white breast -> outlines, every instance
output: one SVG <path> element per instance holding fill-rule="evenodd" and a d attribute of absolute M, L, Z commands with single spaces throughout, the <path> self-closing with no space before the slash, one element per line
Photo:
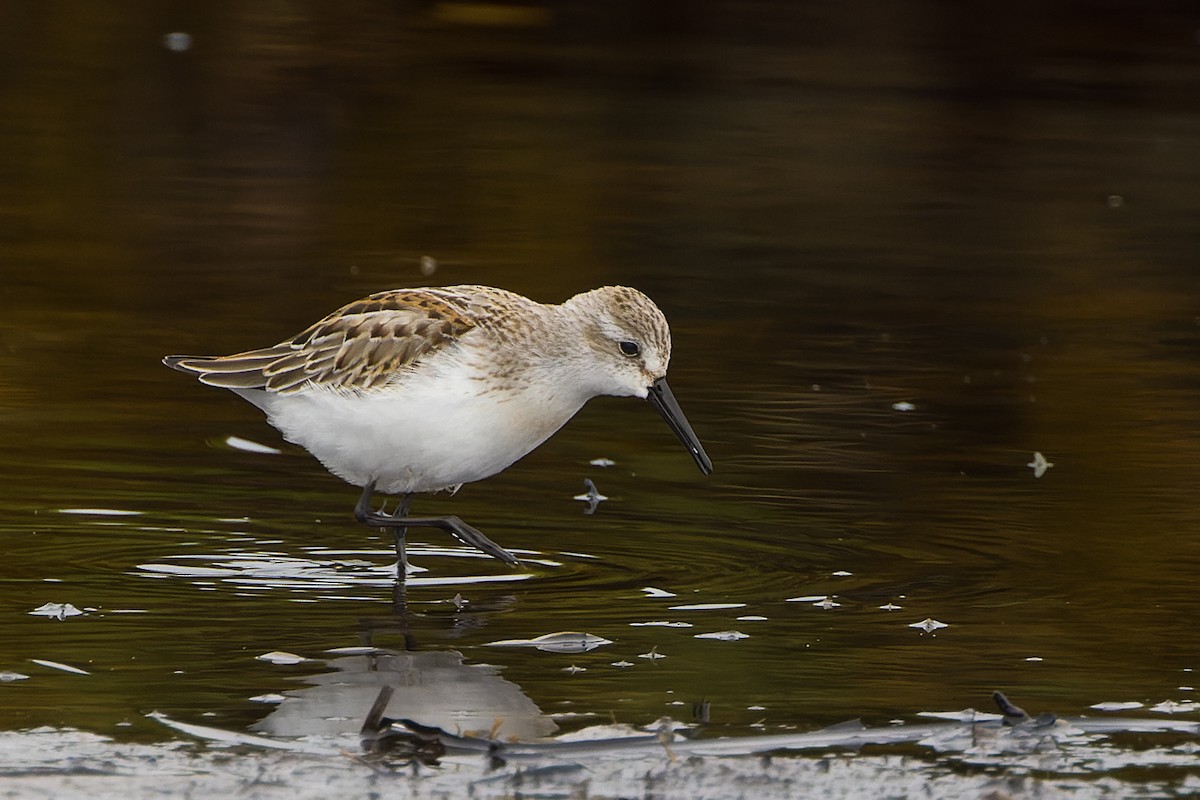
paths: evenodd
<path fill-rule="evenodd" d="M 336 475 L 359 487 L 375 480 L 377 490 L 391 494 L 435 491 L 486 478 L 504 469 L 539 445 L 570 419 L 588 398 L 577 393 L 558 393 L 536 382 L 500 388 L 479 373 L 458 363 L 455 369 L 417 371 L 395 386 L 367 394 L 352 394 L 330 389 L 315 388 L 294 394 L 261 396 L 253 400 L 267 412 L 269 421 L 289 440 L 307 449 Z"/>

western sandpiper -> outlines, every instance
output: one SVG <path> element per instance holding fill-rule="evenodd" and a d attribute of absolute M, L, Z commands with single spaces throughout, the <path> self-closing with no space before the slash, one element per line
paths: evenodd
<path fill-rule="evenodd" d="M 664 379 L 671 352 L 670 330 L 663 314 L 646 295 L 629 287 L 609 286 L 576 295 L 559 305 L 542 304 L 500 288 L 465 286 L 385 290 L 344 306 L 291 338 L 273 346 L 222 357 L 167 356 L 165 365 L 197 375 L 202 383 L 229 389 L 261 409 L 286 439 L 307 449 L 331 472 L 363 490 L 354 513 L 361 522 L 395 530 L 401 570 L 404 564 L 404 537 L 407 526 L 436 527 L 511 565 L 518 559 L 457 517 L 413 517 L 408 514 L 412 493 L 450 490 L 498 473 L 543 443 L 595 395 L 634 396 L 650 400 L 705 474 L 712 473 L 711 462 Z M 375 491 L 402 497 L 393 513 L 371 509 Z"/>

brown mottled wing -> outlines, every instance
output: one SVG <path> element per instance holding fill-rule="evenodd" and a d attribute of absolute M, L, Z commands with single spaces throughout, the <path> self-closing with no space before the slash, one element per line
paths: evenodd
<path fill-rule="evenodd" d="M 176 369 L 199 374 L 202 383 L 232 389 L 257 389 L 281 393 L 295 392 L 310 384 L 364 391 L 384 385 L 402 368 L 413 364 L 423 356 L 460 337 L 476 325 L 447 295 L 426 290 L 398 290 L 376 293 L 337 310 L 288 341 L 271 347 L 222 357 L 168 356 L 163 362 Z"/>

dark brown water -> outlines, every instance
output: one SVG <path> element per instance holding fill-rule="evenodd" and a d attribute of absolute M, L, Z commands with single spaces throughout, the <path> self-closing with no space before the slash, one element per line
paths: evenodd
<path fill-rule="evenodd" d="M 729 730 L 807 728 L 855 715 L 877 723 L 925 710 L 980 706 L 999 687 L 1028 707 L 1078 714 L 1099 701 L 1189 701 L 1200 664 L 1195 608 L 1200 560 L 1200 45 L 1200 16 L 1183 4 L 1082 4 L 959 15 L 933 3 L 841 7 L 714 3 L 648 12 L 571 3 L 553 12 L 357 3 L 317 13 L 294 5 L 270 14 L 212 7 L 186 13 L 74 5 L 74 12 L 0 10 L 0 668 L 31 676 L 0 687 L 0 728 L 71 725 L 106 734 L 170 735 L 141 716 L 153 710 L 239 729 L 261 720 L 271 708 L 248 698 L 291 688 L 324 665 L 273 666 L 254 657 L 276 649 L 314 658 L 363 641 L 493 665 L 543 712 L 643 723 L 711 701 L 713 723 Z M 357 492 L 284 444 L 249 404 L 161 367 L 166 352 L 228 353 L 276 342 L 345 302 L 380 288 L 452 283 L 496 284 L 550 302 L 604 283 L 630 283 L 655 297 L 674 325 L 673 388 L 717 466 L 706 480 L 649 407 L 634 400 L 596 400 L 545 446 L 499 477 L 418 503 L 421 513 L 457 513 L 505 546 L 546 562 L 516 574 L 432 531 L 414 531 L 407 609 L 393 607 L 389 543 L 350 518 Z M 583 655 L 485 646 L 560 631 L 584 631 L 614 642 Z M 97 610 L 61 621 L 27 614 L 47 601 Z M 587 477 L 611 498 L 589 517 L 575 499 Z M 228 447 L 230 435 L 285 449 L 273 456 Z M 1027 465 L 1038 450 L 1055 465 L 1038 479 Z M 41 658 L 89 670 L 84 677 L 29 662 Z M 194 37 L 184 52 L 163 45 L 172 30 Z M 929 617 L 950 624 L 931 635 L 909 626 Z M 695 637 L 732 629 L 749 635 L 733 642 Z"/>

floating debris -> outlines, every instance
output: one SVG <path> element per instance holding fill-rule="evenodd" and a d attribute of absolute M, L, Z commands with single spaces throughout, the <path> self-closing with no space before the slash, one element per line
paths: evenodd
<path fill-rule="evenodd" d="M 247 698 L 252 702 L 256 702 L 266 704 L 278 704 L 283 702 L 286 698 L 284 695 L 276 693 L 268 693 Z"/>
<path fill-rule="evenodd" d="M 785 602 L 806 602 L 826 610 L 842 606 L 837 602 L 832 598 L 835 596 L 823 595 L 810 595 L 789 598 L 785 598 Z"/>
<path fill-rule="evenodd" d="M 1024 659 L 1027 662 L 1043 662 L 1045 658 L 1036 656 L 1031 656 Z"/>
<path fill-rule="evenodd" d="M 573 499 L 584 501 L 588 504 L 583 513 L 589 515 L 594 513 L 600 502 L 608 500 L 609 498 L 599 493 L 594 483 L 591 479 L 584 479 L 584 484 L 587 491 L 584 494 L 576 495 Z"/>
<path fill-rule="evenodd" d="M 909 412 L 915 410 L 916 406 L 913 403 L 905 401 L 901 401 L 892 404 L 892 409 L 901 412 Z"/>
<path fill-rule="evenodd" d="M 768 621 L 768 617 L 760 615 L 744 615 L 736 618 L 737 621 Z"/>
<path fill-rule="evenodd" d="M 224 440 L 226 445 L 234 449 L 251 453 L 278 455 L 282 453 L 282 450 L 239 437 L 231 435 Z"/>
<path fill-rule="evenodd" d="M 360 655 L 373 654 L 383 652 L 378 648 L 371 646 L 347 646 L 327 649 L 323 652 L 336 655 Z"/>
<path fill-rule="evenodd" d="M 659 627 L 682 628 L 690 628 L 695 626 L 691 623 L 679 621 L 669 621 L 655 620 L 657 621 L 636 622 L 630 623 L 630 627 Z"/>
<path fill-rule="evenodd" d="M 697 634 L 693 638 L 702 639 L 709 639 L 723 641 L 732 641 L 742 639 L 749 638 L 749 635 L 736 630 L 726 630 L 716 632 Z"/>
<path fill-rule="evenodd" d="M 1046 460 L 1042 453 L 1038 452 L 1034 452 L 1032 461 L 1025 466 L 1033 469 L 1035 479 L 1043 476 L 1049 468 L 1054 467 L 1053 463 Z"/>
<path fill-rule="evenodd" d="M 271 749 L 301 752 L 324 756 L 334 755 L 341 751 L 331 746 L 324 746 L 320 743 L 277 739 L 173 720 L 160 712 L 155 711 L 146 714 L 147 718 L 155 720 L 168 727 L 186 734 L 207 740 L 233 744 L 256 746 Z"/>
<path fill-rule="evenodd" d="M 485 646 L 531 647 L 548 652 L 580 653 L 589 651 L 614 642 L 588 633 L 572 632 L 557 632 L 530 639 L 514 639 L 489 642 Z"/>
<path fill-rule="evenodd" d="M 309 661 L 309 659 L 292 653 L 281 651 L 273 651 L 256 656 L 256 660 L 264 661 L 272 664 L 281 665 L 290 665 L 297 664 Z"/>
<path fill-rule="evenodd" d="M 565 551 L 559 551 L 559 555 L 566 557 L 579 558 L 591 560 L 599 560 L 598 556 L 592 554 L 575 551 Z M 554 566 L 561 566 L 561 563 L 557 562 L 548 562 L 549 565 Z"/>
<path fill-rule="evenodd" d="M 76 515 L 103 516 L 135 516 L 143 514 L 139 511 L 99 508 L 64 508 L 58 510 L 58 513 Z"/>
<path fill-rule="evenodd" d="M 27 680 L 30 676 L 20 673 L 12 671 L 0 671 L 0 683 L 8 683 L 23 680 Z"/>
<path fill-rule="evenodd" d="M 995 713 L 979 711 L 973 708 L 969 708 L 959 711 L 923 711 L 917 712 L 917 716 L 968 723 L 1001 721 L 1004 715 Z"/>
<path fill-rule="evenodd" d="M 91 673 L 80 668 L 54 661 L 42 659 L 31 658 L 30 661 L 48 668 L 55 669 L 74 674 L 85 675 L 90 675 Z"/>
<path fill-rule="evenodd" d="M 423 255 L 420 259 L 419 265 L 422 275 L 427 277 L 433 275 L 436 271 L 438 267 L 438 263 L 436 259 L 428 255 Z"/>
<path fill-rule="evenodd" d="M 920 629 L 927 633 L 931 633 L 938 629 L 949 627 L 947 623 L 940 622 L 931 618 L 927 618 L 919 622 L 909 624 L 908 627 L 913 628 Z"/>
<path fill-rule="evenodd" d="M 1108 701 L 1094 704 L 1089 707 L 1098 711 L 1114 712 L 1130 710 L 1142 708 L 1145 704 L 1135 701 Z"/>
<path fill-rule="evenodd" d="M 698 604 L 689 604 L 669 607 L 669 610 L 717 610 L 739 608 L 745 607 L 746 603 L 702 603 Z"/>
<path fill-rule="evenodd" d="M 69 603 L 56 603 L 48 602 L 28 613 L 31 615 L 48 617 L 62 621 L 69 617 L 82 615 L 86 613 Z"/>
<path fill-rule="evenodd" d="M 645 593 L 647 597 L 658 598 L 672 598 L 678 596 L 674 593 L 653 587 L 644 587 L 640 590 Z"/>
<path fill-rule="evenodd" d="M 831 572 L 832 576 L 839 577 L 846 577 L 854 575 L 852 572 L 844 570 L 839 570 L 832 573 Z"/>
<path fill-rule="evenodd" d="M 1159 713 L 1168 714 L 1191 713 L 1200 710 L 1200 704 L 1190 700 L 1179 702 L 1168 700 L 1159 703 L 1149 708 L 1148 711 Z"/>
<path fill-rule="evenodd" d="M 603 468 L 615 466 L 617 462 L 613 459 L 601 457 L 593 459 L 589 462 L 590 465 Z"/>

